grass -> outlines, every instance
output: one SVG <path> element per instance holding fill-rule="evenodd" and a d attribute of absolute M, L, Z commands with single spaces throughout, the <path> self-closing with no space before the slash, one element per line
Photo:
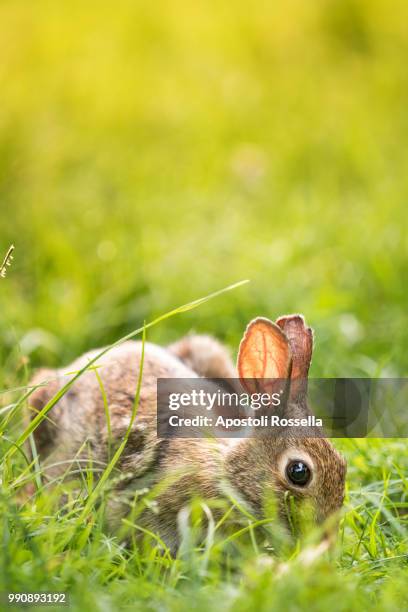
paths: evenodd
<path fill-rule="evenodd" d="M 1 452 L 9 452 L 11 442 L 25 438 L 22 416 L 30 373 L 38 366 L 65 364 L 85 350 L 110 343 L 180 305 L 247 277 L 252 283 L 148 329 L 149 341 L 169 343 L 191 329 L 216 335 L 235 351 L 245 324 L 255 315 L 274 317 L 286 312 L 302 311 L 317 334 L 312 376 L 405 376 L 408 368 L 406 311 L 407 261 L 407 153 L 406 4 L 398 0 L 391 6 L 383 0 L 320 0 L 285 4 L 237 2 L 118 2 L 62 2 L 6 0 L 0 5 L 0 84 L 3 97 L 0 112 L 0 261 L 11 243 L 15 245 L 14 262 L 0 282 L 0 389 L 22 389 L 1 394 Z M 407 605 L 407 456 L 405 440 L 338 440 L 349 464 L 347 497 L 336 549 L 304 568 L 300 555 L 317 534 L 270 555 L 263 530 L 249 530 L 227 543 L 218 528 L 200 544 L 186 518 L 184 554 L 174 560 L 160 554 L 160 543 L 147 533 L 145 546 L 124 548 L 119 539 L 104 535 L 101 525 L 109 482 L 98 492 L 98 505 L 86 505 L 99 466 L 81 470 L 84 496 L 77 500 L 69 483 L 58 483 L 52 491 L 16 447 L 1 464 L 1 523 L 0 590 L 70 590 L 72 609 L 167 609 L 296 610 L 405 609 Z M 28 478 L 37 489 L 30 503 L 21 504 L 21 486 Z M 192 509 L 193 519 L 199 523 L 206 507 Z M 86 507 L 86 517 L 79 532 L 75 525 Z M 58 499 L 64 494 L 65 506 L 59 510 Z"/>
<path fill-rule="evenodd" d="M 216 525 L 206 500 L 195 500 L 180 518 L 182 540 L 178 556 L 174 559 L 159 536 L 137 525 L 137 516 L 146 505 L 152 505 L 159 491 L 139 491 L 117 536 L 107 535 L 103 529 L 106 501 L 112 493 L 110 477 L 121 478 L 113 469 L 126 444 L 130 428 L 107 466 L 94 465 L 92 459 L 80 465 L 74 481 L 62 478 L 50 483 L 41 481 L 41 466 L 36 455 L 30 463 L 23 445 L 33 431 L 33 424 L 18 435 L 21 424 L 21 410 L 28 391 L 2 411 L 1 468 L 2 489 L 0 494 L 2 543 L 0 587 L 3 592 L 65 591 L 69 593 L 71 609 L 177 609 L 203 609 L 248 610 L 257 607 L 264 609 L 326 609 L 329 605 L 338 610 L 359 609 L 369 601 L 373 610 L 394 609 L 407 603 L 405 585 L 407 575 L 408 541 L 407 535 L 408 481 L 405 476 L 408 464 L 404 440 L 338 440 L 349 461 L 348 490 L 336 548 L 307 562 L 307 554 L 319 541 L 320 531 L 307 523 L 293 541 L 279 531 L 273 511 L 263 520 L 257 522 L 231 498 L 222 517 Z M 178 309 L 143 327 L 143 339 L 148 327 L 206 302 L 202 299 Z M 57 395 L 31 423 L 38 425 L 57 400 Z M 136 418 L 141 379 L 140 373 L 131 422 Z M 27 498 L 26 485 L 34 484 L 33 493 Z M 144 540 L 134 537 L 142 532 Z M 207 519 L 203 535 L 203 519 Z"/>

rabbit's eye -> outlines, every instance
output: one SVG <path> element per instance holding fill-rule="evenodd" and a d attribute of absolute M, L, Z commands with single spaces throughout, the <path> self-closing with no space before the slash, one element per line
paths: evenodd
<path fill-rule="evenodd" d="M 310 469 L 307 464 L 300 460 L 296 460 L 289 463 L 286 468 L 286 474 L 289 480 L 294 484 L 298 486 L 305 486 L 309 482 L 311 477 L 311 473 Z"/>

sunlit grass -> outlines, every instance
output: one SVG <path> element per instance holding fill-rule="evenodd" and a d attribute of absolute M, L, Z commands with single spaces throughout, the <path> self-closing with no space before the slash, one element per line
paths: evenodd
<path fill-rule="evenodd" d="M 76 480 L 46 483 L 32 443 L 33 461 L 27 447 L 33 428 L 47 415 L 52 418 L 52 401 L 28 429 L 21 420 L 35 367 L 64 365 L 87 349 L 110 345 L 148 321 L 159 322 L 148 329 L 149 340 L 165 345 L 190 330 L 216 335 L 235 351 L 244 327 L 253 316 L 276 317 L 287 312 L 303 312 L 316 334 L 311 376 L 405 376 L 408 368 L 406 310 L 408 277 L 407 150 L 406 3 L 356 0 L 295 0 L 290 4 L 235 2 L 210 3 L 123 1 L 62 2 L 7 0 L 0 6 L 0 264 L 10 244 L 15 244 L 15 259 L 0 282 L 0 426 L 2 454 L 0 495 L 1 521 L 0 590 L 69 590 L 75 609 L 171 609 L 294 610 L 406 609 L 408 469 L 405 440 L 337 440 L 348 460 L 347 496 L 336 548 L 305 567 L 301 555 L 310 540 L 290 544 L 261 525 L 257 530 L 231 499 L 221 526 L 208 520 L 209 500 L 197 500 L 182 518 L 184 537 L 182 554 L 171 560 L 154 533 L 141 536 L 136 519 L 140 504 L 153 502 L 152 491 L 140 496 L 122 531 L 130 546 L 103 531 L 104 504 L 116 471 L 98 488 L 95 504 L 88 501 L 107 465 L 84 464 L 76 457 L 66 467 L 67 473 L 75 467 Z M 167 319 L 157 315 L 234 282 L 238 278 L 251 278 L 250 285 Z M 30 499 L 23 501 L 26 485 L 32 485 Z M 204 536 L 198 527 L 212 525 Z"/>
<path fill-rule="evenodd" d="M 332 604 L 336 610 L 358 609 L 368 595 L 375 610 L 404 604 L 408 554 L 408 480 L 405 476 L 408 464 L 403 441 L 345 440 L 338 442 L 349 461 L 348 490 L 336 544 L 331 550 L 315 554 L 323 533 L 305 518 L 295 517 L 299 527 L 291 536 L 279 527 L 272 500 L 266 506 L 266 518 L 256 519 L 235 499 L 226 495 L 225 500 L 215 503 L 197 499 L 181 512 L 178 519 L 181 541 L 177 557 L 173 556 L 159 535 L 138 524 L 138 518 L 146 507 L 151 508 L 160 492 L 173 483 L 162 481 L 150 489 L 136 490 L 127 515 L 116 535 L 104 530 L 106 505 L 113 493 L 112 485 L 120 476 L 114 468 L 124 447 L 137 411 L 142 372 L 140 368 L 132 416 L 126 435 L 107 465 L 83 457 L 82 449 L 67 464 L 63 476 L 50 481 L 42 480 L 41 464 L 36 457 L 31 462 L 22 445 L 33 431 L 28 425 L 13 444 L 12 439 L 18 432 L 18 415 L 23 403 L 17 401 L 2 414 L 1 477 L 2 554 L 0 558 L 0 586 L 3 591 L 69 591 L 73 610 L 90 606 L 100 609 L 156 609 L 156 605 L 172 609 L 190 609 L 192 597 L 198 609 L 251 609 L 255 606 L 266 610 L 286 607 L 289 595 L 292 609 L 301 608 L 303 599 L 316 610 Z M 205 302 L 199 300 L 156 319 L 155 324 Z M 143 332 L 143 343 L 148 323 L 131 335 Z M 39 412 L 38 425 L 47 414 Z"/>

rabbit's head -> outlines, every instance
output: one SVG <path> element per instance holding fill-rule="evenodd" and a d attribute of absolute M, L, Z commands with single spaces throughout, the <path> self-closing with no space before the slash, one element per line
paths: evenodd
<path fill-rule="evenodd" d="M 230 451 L 226 462 L 229 478 L 249 502 L 257 509 L 261 510 L 265 499 L 265 491 L 272 490 L 277 498 L 281 514 L 286 517 L 288 493 L 296 500 L 307 500 L 311 503 L 317 521 L 322 522 L 332 513 L 339 510 L 343 502 L 346 470 L 346 463 L 320 429 L 303 427 L 298 435 L 291 433 L 295 429 L 281 428 L 282 435 L 268 435 L 241 440 Z M 313 348 L 313 334 L 301 315 L 290 315 L 279 318 L 275 323 L 263 318 L 256 319 L 249 324 L 240 345 L 237 368 L 241 383 L 248 393 L 263 392 L 272 393 L 285 384 L 284 396 L 279 409 L 281 419 L 306 418 L 312 415 L 307 402 L 307 379 Z"/>

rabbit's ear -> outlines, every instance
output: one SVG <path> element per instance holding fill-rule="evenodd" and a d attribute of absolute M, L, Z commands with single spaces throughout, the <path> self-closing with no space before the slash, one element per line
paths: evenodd
<path fill-rule="evenodd" d="M 305 379 L 307 378 L 312 356 L 313 346 L 313 332 L 311 328 L 306 326 L 303 315 L 293 314 L 295 315 L 286 315 L 279 318 L 276 323 L 283 332 L 289 342 L 292 356 L 292 370 L 291 375 L 292 379 L 299 378 Z"/>
<path fill-rule="evenodd" d="M 249 323 L 240 344 L 237 363 L 238 374 L 245 389 L 250 393 L 260 391 L 255 379 L 285 379 L 290 376 L 292 359 L 290 346 L 287 338 L 279 326 L 265 318 L 257 318 Z"/>
<path fill-rule="evenodd" d="M 306 326 L 303 316 L 299 315 L 287 315 L 279 318 L 276 323 L 283 331 L 288 340 L 291 349 L 292 357 L 292 366 L 290 390 L 289 398 L 291 403 L 299 406 L 303 406 L 303 410 L 309 412 L 307 404 L 307 389 L 308 385 L 307 378 L 312 356 L 313 346 L 313 334 L 312 329 Z"/>

